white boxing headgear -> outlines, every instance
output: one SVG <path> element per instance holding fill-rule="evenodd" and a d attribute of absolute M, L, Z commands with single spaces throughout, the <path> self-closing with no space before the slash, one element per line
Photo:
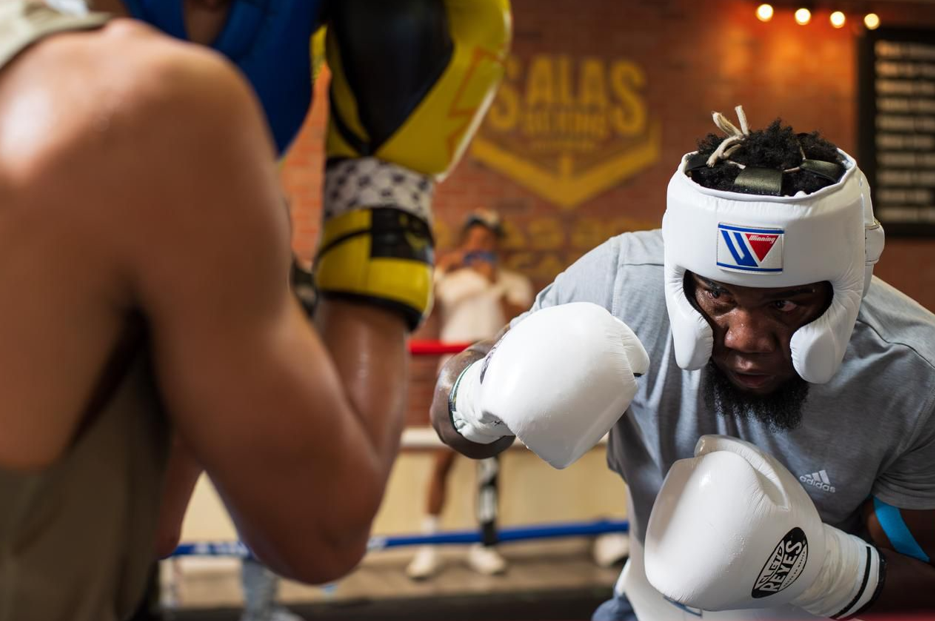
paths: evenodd
<path fill-rule="evenodd" d="M 716 282 L 751 287 L 784 287 L 829 281 L 833 289 L 833 300 L 823 316 L 797 330 L 790 341 L 794 368 L 806 382 L 827 383 L 839 369 L 856 322 L 861 301 L 869 287 L 873 268 L 883 250 L 884 236 L 880 223 L 873 218 L 869 184 L 852 157 L 841 151 L 845 172 L 837 182 L 808 195 L 767 196 L 715 190 L 698 185 L 686 172 L 691 154 L 686 155 L 669 183 L 663 229 L 665 252 L 665 292 L 678 366 L 685 369 L 699 369 L 709 361 L 713 347 L 712 328 L 685 295 L 684 281 L 687 270 Z"/>

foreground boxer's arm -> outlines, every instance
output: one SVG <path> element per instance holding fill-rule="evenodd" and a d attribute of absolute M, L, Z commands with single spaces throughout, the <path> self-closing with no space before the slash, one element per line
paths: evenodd
<path fill-rule="evenodd" d="M 399 378 L 393 373 L 362 373 L 362 369 L 373 369 L 369 335 L 384 317 L 374 321 L 365 320 L 365 316 L 374 312 L 368 309 L 336 302 L 323 303 L 318 316 L 325 340 L 353 401 L 362 403 L 362 410 L 371 412 L 383 407 L 387 396 L 396 394 L 399 400 Z M 170 556 L 180 542 L 182 524 L 195 486 L 204 469 L 183 442 L 176 438 L 173 443 L 168 464 L 156 538 L 156 553 L 159 558 Z M 394 441 L 400 437 L 402 418 L 387 416 L 388 428 L 372 430 L 375 434 L 382 435 L 384 442 L 394 443 L 383 453 L 388 460 L 386 464 L 387 473 L 399 445 Z"/>
<path fill-rule="evenodd" d="M 204 469 L 188 448 L 176 435 L 173 442 L 168 463 L 156 538 L 156 554 L 160 559 L 171 555 L 180 542 L 183 521 L 196 484 Z M 311 274 L 303 269 L 296 263 L 294 257 L 291 273 L 291 286 L 305 313 L 311 316 L 316 305 L 314 291 L 310 286 Z M 360 348 L 341 348 L 331 353 L 336 360 L 341 360 L 367 352 L 367 347 Z M 352 318 L 360 313 L 356 308 L 348 311 L 345 317 Z M 332 331 L 337 334 L 342 334 L 346 331 L 338 327 Z M 327 310 L 320 316 L 336 316 Z M 352 338 L 360 335 L 352 334 Z"/>
<path fill-rule="evenodd" d="M 334 361 L 289 291 L 289 226 L 281 205 L 272 148 L 257 105 L 236 74 L 204 53 L 189 53 L 158 75 L 149 75 L 150 97 L 124 113 L 137 113 L 139 132 L 127 121 L 127 154 L 146 153 L 147 158 L 124 157 L 112 172 L 121 185 L 114 225 L 124 252 L 123 270 L 151 326 L 156 370 L 167 407 L 181 437 L 212 478 L 247 544 L 279 573 L 310 582 L 328 581 L 346 573 L 364 554 L 371 521 L 379 505 L 402 423 L 407 361 L 405 324 L 398 314 L 363 306 L 343 305 L 340 319 L 326 305 L 322 322 L 338 333 L 327 338 L 338 359 Z"/>
<path fill-rule="evenodd" d="M 342 566 L 361 555 L 368 525 L 378 504 L 399 439 L 407 374 L 405 327 L 414 328 L 430 306 L 432 256 L 429 207 L 432 180 L 450 171 L 470 139 L 501 77 L 510 33 L 507 0 L 453 1 L 411 0 L 391 3 L 341 2 L 329 15 L 328 59 L 332 70 L 331 111 L 327 142 L 328 161 L 321 245 L 314 264 L 321 301 L 315 317 L 326 346 L 336 358 L 336 366 L 324 368 L 318 382 L 331 386 L 336 372 L 348 389 L 335 404 L 319 398 L 318 407 L 332 414 L 357 414 L 359 420 L 341 433 L 318 440 L 339 453 L 321 473 L 336 477 L 333 485 L 322 485 L 325 504 L 358 505 L 356 513 L 321 507 L 335 517 L 322 522 L 324 538 Z M 375 463 L 355 463 L 354 452 L 364 452 Z M 449 111 L 456 108 L 460 111 L 454 120 Z"/>
<path fill-rule="evenodd" d="M 624 413 L 637 392 L 636 378 L 649 370 L 648 355 L 632 330 L 602 307 L 591 303 L 577 302 L 538 310 L 511 328 L 484 357 L 465 365 L 449 390 L 442 386 L 436 391 L 433 419 L 444 418 L 442 399 L 447 391 L 447 410 L 456 433 L 473 444 L 492 445 L 514 435 L 541 458 L 557 469 L 565 468 L 595 445 Z M 451 382 L 451 374 L 442 380 Z"/>
<path fill-rule="evenodd" d="M 409 357 L 406 338 L 408 334 L 403 320 L 398 313 L 367 305 L 335 300 L 322 300 L 316 310 L 315 323 L 322 342 L 331 354 L 332 359 L 354 411 L 360 413 L 365 430 L 376 448 L 376 455 L 382 460 L 377 464 L 383 474 L 381 486 L 385 484 L 398 449 L 405 422 L 405 410 L 408 381 Z"/>

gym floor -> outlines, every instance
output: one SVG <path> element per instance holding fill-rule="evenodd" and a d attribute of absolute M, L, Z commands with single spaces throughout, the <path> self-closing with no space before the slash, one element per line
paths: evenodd
<path fill-rule="evenodd" d="M 463 546 L 442 546 L 443 567 L 434 578 L 416 583 L 405 576 L 405 567 L 416 550 L 407 548 L 381 551 L 369 555 L 355 572 L 336 584 L 325 587 L 309 587 L 288 581 L 282 582 L 279 601 L 306 619 L 372 620 L 376 619 L 417 621 L 442 619 L 449 621 L 491 619 L 585 620 L 609 596 L 621 567 L 601 568 L 592 561 L 590 539 L 577 539 L 529 542 L 501 545 L 500 551 L 510 564 L 508 571 L 501 576 L 482 576 L 471 570 L 465 563 L 467 548 Z M 174 572 L 170 561 L 163 566 L 163 590 L 174 595 L 177 601 L 170 617 L 179 621 L 235 621 L 239 616 L 242 603 L 239 562 L 233 559 L 186 559 Z M 172 574 L 176 576 L 175 590 L 169 589 Z"/>

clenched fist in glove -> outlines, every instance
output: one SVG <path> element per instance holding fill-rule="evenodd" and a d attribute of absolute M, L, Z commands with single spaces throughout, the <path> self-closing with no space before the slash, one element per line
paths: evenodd
<path fill-rule="evenodd" d="M 721 436 L 702 436 L 696 447 L 694 458 L 677 461 L 669 471 L 652 510 L 645 539 L 645 564 L 648 581 L 665 596 L 679 603 L 709 611 L 772 607 L 790 603 L 820 617 L 842 618 L 853 615 L 872 602 L 885 570 L 878 551 L 860 538 L 823 523 L 807 492 L 789 471 L 774 458 L 748 442 Z"/>
<path fill-rule="evenodd" d="M 594 446 L 624 413 L 637 392 L 637 377 L 649 369 L 648 355 L 632 330 L 602 307 L 588 303 L 572 303 L 536 311 L 509 331 L 486 356 L 465 369 L 450 392 L 449 409 L 454 426 L 462 436 L 476 443 L 489 444 L 505 436 L 514 435 L 541 458 L 556 468 L 565 468 Z"/>

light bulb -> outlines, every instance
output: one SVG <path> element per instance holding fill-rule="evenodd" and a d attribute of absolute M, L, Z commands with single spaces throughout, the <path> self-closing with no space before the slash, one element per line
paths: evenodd
<path fill-rule="evenodd" d="M 772 18 L 774 14 L 774 8 L 769 4 L 762 4 L 757 7 L 756 11 L 756 15 L 759 20 L 763 22 L 769 22 Z"/>

